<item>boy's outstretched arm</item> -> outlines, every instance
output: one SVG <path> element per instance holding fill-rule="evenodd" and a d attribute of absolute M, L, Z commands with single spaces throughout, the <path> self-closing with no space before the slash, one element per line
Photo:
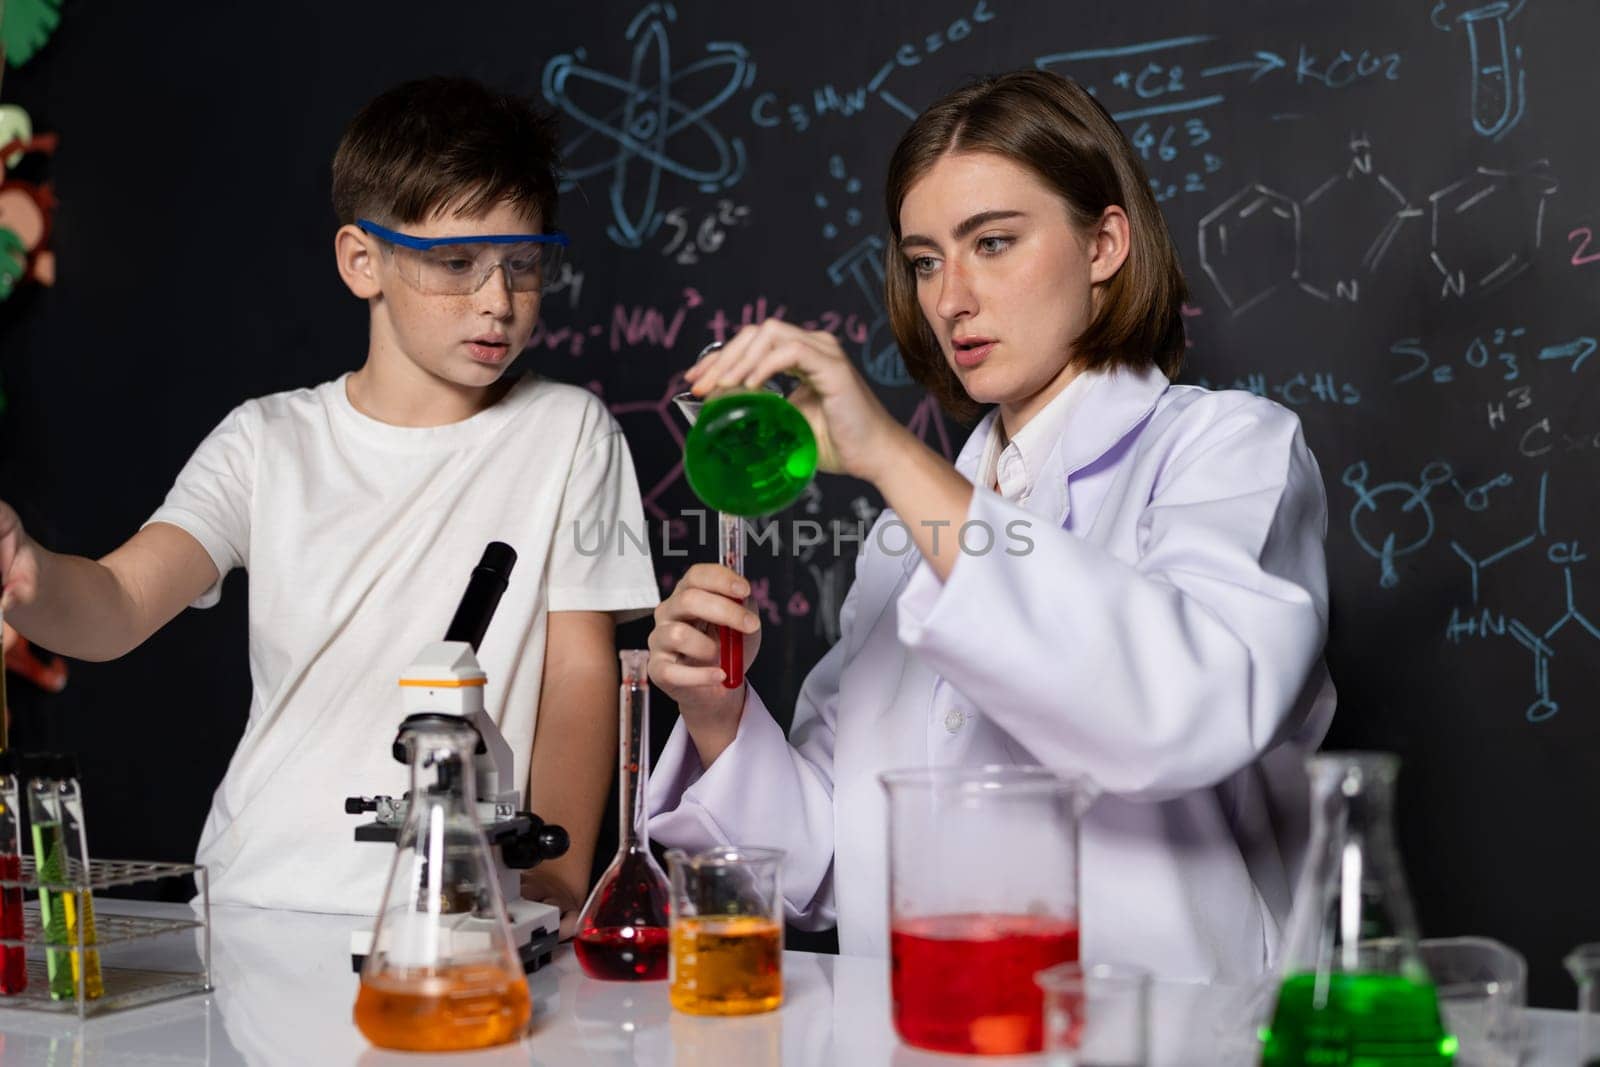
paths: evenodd
<path fill-rule="evenodd" d="M 197 540 L 176 526 L 153 522 L 99 561 L 48 551 L 27 535 L 14 509 L 0 501 L 0 575 L 4 578 L 3 609 L 6 621 L 31 641 L 72 658 L 95 661 L 114 659 L 135 648 L 218 580 L 217 566 Z"/>
<path fill-rule="evenodd" d="M 562 911 L 561 937 L 570 937 L 588 892 L 589 878 L 598 831 L 617 760 L 619 667 L 614 642 L 614 620 L 602 611 L 553 611 L 548 614 L 547 641 L 530 776 L 530 810 L 545 820 L 565 827 L 571 843 L 564 857 L 538 865 L 523 874 L 524 897 L 557 905 Z"/>

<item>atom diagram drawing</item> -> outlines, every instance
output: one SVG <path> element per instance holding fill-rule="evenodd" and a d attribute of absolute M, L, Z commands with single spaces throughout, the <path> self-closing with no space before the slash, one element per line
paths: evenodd
<path fill-rule="evenodd" d="M 678 17 L 670 3 L 650 3 L 637 14 L 625 32 L 631 47 L 628 74 L 620 76 L 585 65 L 588 54 L 582 49 L 552 58 L 543 73 L 543 94 L 548 101 L 582 130 L 564 148 L 567 172 L 564 189 L 569 189 L 590 178 L 609 174 L 610 237 L 623 247 L 638 248 L 656 232 L 665 214 L 659 208 L 664 182 L 673 178 L 694 184 L 701 192 L 714 193 L 734 186 L 747 168 L 743 141 L 726 136 L 709 120 L 735 94 L 753 83 L 756 67 L 744 45 L 731 42 L 707 42 L 704 57 L 674 70 L 668 28 Z"/>

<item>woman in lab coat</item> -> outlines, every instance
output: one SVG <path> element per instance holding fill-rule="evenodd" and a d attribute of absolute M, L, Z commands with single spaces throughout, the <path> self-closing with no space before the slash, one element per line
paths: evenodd
<path fill-rule="evenodd" d="M 784 847 L 786 910 L 804 928 L 837 924 L 844 953 L 887 953 L 887 829 L 880 771 L 926 765 L 1037 764 L 1089 777 L 1102 792 L 1082 823 L 1081 894 L 1084 957 L 1140 963 L 1166 979 L 1249 979 L 1272 964 L 1308 832 L 1302 760 L 1323 738 L 1335 698 L 1322 658 L 1328 615 L 1324 546 L 1326 506 L 1321 477 L 1294 414 L 1258 396 L 1172 385 L 1185 343 L 1179 313 L 1185 289 L 1170 238 L 1133 150 L 1102 107 L 1071 81 L 1027 70 L 965 87 L 932 106 L 907 131 L 890 162 L 886 203 L 893 232 L 887 286 L 892 325 L 911 374 L 958 415 L 989 407 L 953 466 L 891 417 L 832 336 L 774 320 L 743 331 L 688 372 L 697 394 L 792 373 L 804 382 L 793 398 L 816 430 L 823 468 L 872 482 L 888 506 L 864 542 L 841 616 L 841 638 L 806 677 L 787 738 L 754 688 L 724 689 L 712 625 L 741 626 L 748 660 L 759 650 L 759 619 L 743 605 L 749 586 L 725 567 L 694 566 L 656 612 L 649 673 L 682 713 L 648 789 L 652 836 L 685 849 L 726 842 Z"/>

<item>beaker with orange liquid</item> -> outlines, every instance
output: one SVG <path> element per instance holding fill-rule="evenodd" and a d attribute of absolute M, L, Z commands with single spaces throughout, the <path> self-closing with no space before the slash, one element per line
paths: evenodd
<path fill-rule="evenodd" d="M 782 850 L 719 845 L 692 855 L 673 849 L 667 855 L 672 892 L 670 997 L 673 1007 L 691 1015 L 746 1015 L 774 1010 L 782 1004 L 783 905 L 780 875 Z"/>
<path fill-rule="evenodd" d="M 401 831 L 354 1010 L 355 1023 L 370 1042 L 384 1048 L 417 1051 L 449 1051 L 482 1048 L 516 1041 L 526 1032 L 532 1011 L 526 978 L 516 954 L 489 849 L 477 819 L 473 761 L 479 735 L 463 718 L 441 714 L 411 716 L 400 737 L 410 751 L 411 786 L 407 819 Z"/>

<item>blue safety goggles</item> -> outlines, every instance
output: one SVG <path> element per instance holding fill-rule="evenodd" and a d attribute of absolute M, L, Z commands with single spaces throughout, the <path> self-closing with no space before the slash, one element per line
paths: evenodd
<path fill-rule="evenodd" d="M 570 242 L 568 236 L 559 232 L 544 234 L 500 234 L 422 238 L 392 230 L 366 219 L 357 219 L 357 227 L 387 244 L 400 277 L 422 293 L 459 296 L 476 292 L 498 266 L 502 271 L 509 289 L 515 292 L 540 291 L 558 277 L 563 254 Z"/>

